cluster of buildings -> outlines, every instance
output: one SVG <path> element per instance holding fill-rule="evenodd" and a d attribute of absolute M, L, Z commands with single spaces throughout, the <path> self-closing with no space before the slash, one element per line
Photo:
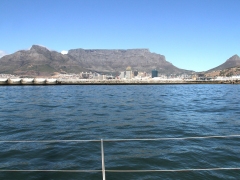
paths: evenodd
<path fill-rule="evenodd" d="M 96 72 L 83 72 L 79 74 L 79 77 L 82 79 L 92 79 L 99 80 L 116 79 L 128 79 L 139 78 L 143 78 L 150 77 L 151 75 L 145 72 L 138 72 L 137 70 L 133 71 L 132 72 L 131 67 L 127 67 L 125 71 L 120 72 L 120 74 L 116 75 L 117 76 L 101 74 Z"/>
<path fill-rule="evenodd" d="M 95 72 L 82 72 L 78 74 L 57 74 L 51 78 L 64 79 L 80 79 L 85 80 L 89 79 L 96 80 L 106 80 L 110 79 L 123 80 L 142 80 L 165 81 L 163 80 L 172 81 L 209 81 L 213 80 L 220 81 L 227 81 L 240 80 L 240 75 L 237 75 L 228 77 L 222 76 L 212 77 L 205 77 L 205 74 L 194 74 L 190 75 L 188 74 L 176 75 L 172 74 L 167 76 L 165 75 L 159 74 L 157 70 L 155 69 L 150 73 L 143 72 L 139 72 L 136 70 L 132 71 L 131 67 L 127 67 L 125 71 L 123 71 L 116 75 L 108 75 Z M 17 78 L 17 76 L 9 74 L 0 74 L 0 78 Z"/>
<path fill-rule="evenodd" d="M 119 73 L 121 74 L 118 76 L 117 75 L 117 79 L 127 79 L 140 78 L 144 78 L 149 76 L 149 74 L 145 72 L 138 72 L 137 70 L 133 71 L 132 72 L 131 67 L 127 67 L 126 70 L 127 71 L 123 71 Z"/>
<path fill-rule="evenodd" d="M 132 72 L 131 67 L 127 67 L 126 71 L 121 72 L 119 76 L 115 77 L 118 79 L 150 79 L 158 80 L 169 79 L 182 79 L 180 80 L 187 79 L 192 79 L 192 75 L 183 74 L 178 76 L 173 74 L 172 74 L 168 76 L 161 74 L 160 75 L 156 69 L 153 69 L 151 73 L 141 72 L 136 71 L 138 70 L 133 71 Z"/>
<path fill-rule="evenodd" d="M 216 77 L 216 80 L 227 81 L 231 80 L 229 81 L 234 80 L 240 80 L 240 75 L 236 75 L 236 76 L 225 77 L 221 76 Z"/>
<path fill-rule="evenodd" d="M 70 79 L 83 79 L 102 80 L 114 79 L 125 80 L 145 80 L 149 79 L 154 80 L 210 80 L 213 78 L 207 78 L 203 76 L 194 74 L 194 75 L 185 74 L 179 75 L 172 74 L 167 76 L 162 74 L 159 74 L 157 70 L 155 68 L 151 73 L 143 72 L 138 72 L 138 70 L 136 70 L 132 71 L 131 67 L 127 67 L 125 71 L 123 71 L 116 75 L 117 76 L 103 74 L 95 72 L 82 72 L 78 74 L 59 74 L 53 78 Z"/>

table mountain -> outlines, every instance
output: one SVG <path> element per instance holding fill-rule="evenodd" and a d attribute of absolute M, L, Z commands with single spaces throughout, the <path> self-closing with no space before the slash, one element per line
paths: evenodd
<path fill-rule="evenodd" d="M 191 73 L 192 71 L 183 70 L 176 67 L 167 61 L 166 61 L 164 56 L 156 53 L 152 53 L 147 49 L 133 49 L 123 50 L 119 49 L 115 50 L 103 50 L 91 49 L 87 50 L 83 49 L 73 49 L 68 51 L 68 55 L 72 58 L 79 62 L 82 67 L 92 70 L 100 72 L 110 72 L 123 71 L 129 66 L 134 70 L 145 72 L 149 72 L 150 73 L 153 69 L 157 69 L 159 72 L 159 74 L 174 74 Z"/>
<path fill-rule="evenodd" d="M 140 49 L 118 50 L 100 50 L 92 49 L 88 50 L 80 49 L 75 49 L 69 50 L 68 54 L 64 55 L 55 51 L 51 51 L 44 47 L 36 45 L 33 45 L 30 50 L 24 50 L 18 51 L 12 54 L 4 56 L 0 60 L 0 73 L 20 75 L 43 76 L 48 76 L 54 74 L 55 72 L 62 73 L 75 73 L 77 74 L 81 72 L 93 71 L 105 73 L 110 72 L 112 73 L 126 70 L 126 68 L 130 66 L 132 70 L 136 70 L 150 73 L 153 69 L 157 69 L 159 72 L 159 74 L 174 74 L 191 73 L 192 71 L 183 70 L 176 67 L 167 61 L 163 55 L 152 53 L 147 49 Z"/>

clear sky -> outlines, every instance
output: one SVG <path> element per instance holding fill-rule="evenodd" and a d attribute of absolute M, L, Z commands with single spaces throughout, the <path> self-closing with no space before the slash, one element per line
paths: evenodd
<path fill-rule="evenodd" d="M 240 0 L 0 0 L 0 56 L 6 53 L 10 54 L 22 49 L 29 49 L 33 44 L 42 45 L 52 50 L 60 51 L 78 48 L 91 49 L 122 49 L 147 48 L 152 52 L 164 55 L 167 61 L 180 68 L 198 71 L 202 71 L 210 69 L 219 65 L 235 54 L 240 55 Z"/>

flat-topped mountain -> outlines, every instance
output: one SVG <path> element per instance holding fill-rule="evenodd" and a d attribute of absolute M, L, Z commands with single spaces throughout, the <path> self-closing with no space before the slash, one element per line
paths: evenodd
<path fill-rule="evenodd" d="M 79 63 L 65 55 L 62 55 L 62 54 L 55 51 L 51 51 L 44 47 L 36 45 L 33 45 L 30 50 L 21 50 L 9 55 L 3 56 L 0 60 L 0 73 L 6 73 L 20 75 L 28 75 L 35 76 L 44 75 L 48 76 L 51 75 L 56 72 L 61 73 L 78 73 L 84 71 L 89 71 L 79 66 Z"/>
<path fill-rule="evenodd" d="M 134 70 L 145 72 L 150 72 L 154 69 L 158 70 L 160 74 L 176 74 L 189 73 L 193 71 L 182 70 L 176 67 L 167 61 L 163 55 L 152 53 L 147 49 L 133 49 L 123 50 L 119 49 L 113 50 L 107 50 L 91 49 L 87 50 L 83 49 L 73 49 L 68 51 L 68 56 L 78 61 L 81 66 L 88 69 L 100 72 L 112 72 L 123 71 L 129 66 Z"/>

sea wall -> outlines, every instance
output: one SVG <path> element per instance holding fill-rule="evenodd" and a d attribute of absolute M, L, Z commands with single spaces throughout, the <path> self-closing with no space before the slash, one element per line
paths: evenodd
<path fill-rule="evenodd" d="M 38 78 L 0 78 L 0 85 L 151 85 L 172 84 L 240 84 L 240 81 L 236 80 L 232 80 L 232 81 L 228 80 L 222 81 L 224 80 L 208 80 L 204 81 L 194 80 L 175 80 L 171 79 L 171 80 L 166 79 L 162 80 L 154 80 L 150 79 L 138 80 L 134 79 L 130 80 L 121 80 L 117 79 L 105 80 L 83 79 L 66 79 Z"/>

